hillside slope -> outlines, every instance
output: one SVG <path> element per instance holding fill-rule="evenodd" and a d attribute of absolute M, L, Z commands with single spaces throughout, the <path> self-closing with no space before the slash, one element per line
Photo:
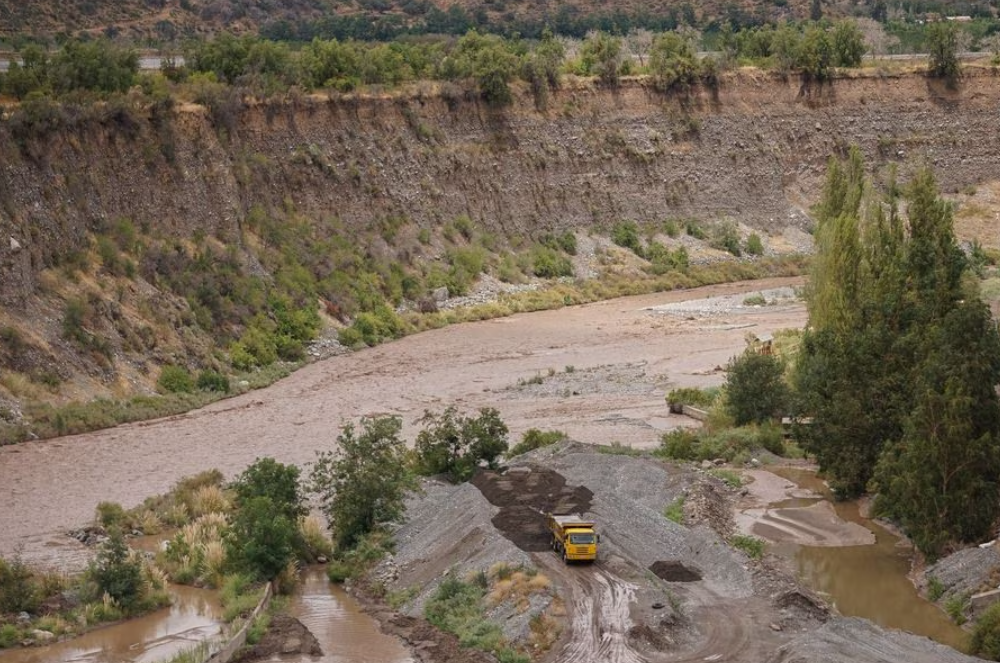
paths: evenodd
<path fill-rule="evenodd" d="M 398 278 L 389 263 L 400 262 L 428 275 L 427 262 L 455 252 L 435 239 L 462 219 L 486 240 L 520 247 L 546 233 L 605 228 L 626 219 L 647 225 L 694 218 L 706 226 L 726 219 L 772 235 L 809 229 L 808 212 L 829 156 L 857 142 L 872 165 L 898 164 L 902 180 L 918 165 L 933 164 L 944 191 L 956 192 L 994 179 L 998 145 L 992 116 L 1000 80 L 987 72 L 970 74 L 956 91 L 918 75 L 842 79 L 818 89 L 749 70 L 727 76 L 717 91 L 699 90 L 687 98 L 666 98 L 636 79 L 611 92 L 584 80 L 569 80 L 541 113 L 522 89 L 511 107 L 499 111 L 428 83 L 389 95 L 312 96 L 253 103 L 233 100 L 210 109 L 182 103 L 172 108 L 105 108 L 88 113 L 66 110 L 30 122 L 11 116 L 0 128 L 0 362 L 7 369 L 30 377 L 31 388 L 0 381 L 0 395 L 16 391 L 52 400 L 51 387 L 63 398 L 148 392 L 159 366 L 220 367 L 219 341 L 239 336 L 240 326 L 260 300 L 239 275 L 274 281 L 276 265 L 289 267 L 279 278 L 293 282 L 307 251 L 318 261 L 309 268 L 343 281 L 357 264 L 384 265 L 383 280 Z M 207 277 L 190 276 L 200 267 Z"/>
<path fill-rule="evenodd" d="M 613 22 L 622 28 L 622 17 L 670 27 L 679 23 L 705 25 L 724 18 L 745 22 L 809 18 L 811 0 L 776 2 L 765 0 L 722 1 L 658 0 L 643 3 L 632 0 L 620 0 L 610 3 L 593 0 L 560 0 L 556 2 L 529 2 L 497 0 L 285 0 L 278 3 L 268 0 L 127 0 L 112 2 L 105 0 L 34 0 L 30 2 L 0 0 L 0 36 L 76 34 L 82 32 L 167 41 L 200 34 L 210 34 L 225 30 L 254 33 L 263 29 L 278 37 L 292 26 L 310 25 L 319 30 L 337 29 L 337 19 L 349 18 L 392 31 L 425 25 L 420 31 L 459 33 L 474 25 L 493 25 L 523 32 L 525 24 L 570 26 L 587 17 L 604 18 L 609 27 Z M 845 16 L 857 11 L 867 16 L 875 2 L 868 0 L 861 4 L 838 0 L 822 3 L 825 16 Z M 352 25 L 342 22 L 341 29 Z"/>

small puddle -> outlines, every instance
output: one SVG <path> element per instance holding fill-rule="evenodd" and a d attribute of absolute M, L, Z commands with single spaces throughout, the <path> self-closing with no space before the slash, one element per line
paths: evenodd
<path fill-rule="evenodd" d="M 910 570 L 911 554 L 906 548 L 897 546 L 899 538 L 876 523 L 862 516 L 857 502 L 833 502 L 834 509 L 843 520 L 861 525 L 875 534 L 876 544 L 839 547 L 820 547 L 802 546 L 792 547 L 800 579 L 807 586 L 829 596 L 841 614 L 866 618 L 882 626 L 911 632 L 964 651 L 968 644 L 968 634 L 952 622 L 941 609 L 921 597 L 907 576 Z M 773 468 L 771 472 L 830 499 L 829 491 L 814 472 L 795 468 Z M 794 501 L 790 500 L 777 505 L 790 507 Z M 795 506 L 802 505 L 802 500 L 796 500 Z"/>
<path fill-rule="evenodd" d="M 373 618 L 363 612 L 355 599 L 347 594 L 340 586 L 330 583 L 322 567 L 310 567 L 303 572 L 301 588 L 290 600 L 289 613 L 301 621 L 315 636 L 324 652 L 322 657 L 316 658 L 305 656 L 299 659 L 304 663 L 414 663 L 414 659 L 399 639 L 381 632 Z M 284 663 L 293 663 L 296 659 L 285 656 L 270 659 Z"/>
<path fill-rule="evenodd" d="M 174 601 L 171 606 L 132 620 L 94 630 L 72 640 L 47 646 L 18 649 L 0 653 L 0 663 L 152 663 L 168 659 L 178 653 L 193 648 L 201 641 L 215 637 L 220 633 L 222 611 L 214 591 L 181 586 L 171 586 L 170 590 Z"/>

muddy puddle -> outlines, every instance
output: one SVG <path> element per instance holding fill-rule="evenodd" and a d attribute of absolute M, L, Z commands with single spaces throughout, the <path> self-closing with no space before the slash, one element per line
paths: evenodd
<path fill-rule="evenodd" d="M 833 508 L 842 520 L 867 528 L 875 537 L 875 544 L 832 547 L 783 545 L 777 550 L 793 556 L 799 578 L 805 585 L 822 594 L 844 615 L 867 618 L 882 626 L 911 632 L 964 651 L 968 643 L 968 634 L 953 623 L 941 609 L 921 598 L 908 577 L 911 563 L 911 552 L 908 546 L 900 546 L 900 538 L 874 522 L 862 516 L 857 502 L 832 502 Z M 774 473 L 829 499 L 829 491 L 813 471 L 794 468 L 774 468 Z M 796 499 L 783 501 L 772 506 L 780 508 L 806 506 L 815 500 Z"/>
<path fill-rule="evenodd" d="M 304 656 L 300 659 L 278 656 L 270 660 L 286 663 L 344 663 L 414 663 L 414 659 L 399 639 L 381 632 L 373 618 L 363 612 L 357 602 L 340 587 L 329 582 L 323 568 L 311 567 L 303 572 L 301 586 L 290 602 L 289 612 L 314 634 L 325 654 L 318 658 Z"/>
<path fill-rule="evenodd" d="M 133 620 L 97 629 L 72 640 L 47 646 L 0 652 L 0 663 L 152 663 L 167 659 L 180 652 L 194 648 L 199 643 L 220 634 L 222 610 L 213 591 L 175 585 L 170 590 L 175 600 L 172 606 Z"/>

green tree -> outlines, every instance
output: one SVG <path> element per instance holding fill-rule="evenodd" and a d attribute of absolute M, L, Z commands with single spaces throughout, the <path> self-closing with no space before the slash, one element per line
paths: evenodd
<path fill-rule="evenodd" d="M 787 74 L 796 66 L 799 60 L 799 51 L 801 47 L 802 35 L 793 27 L 784 23 L 776 29 L 771 40 L 770 53 L 780 73 Z"/>
<path fill-rule="evenodd" d="M 583 69 L 585 73 L 597 76 L 602 83 L 610 87 L 617 87 L 619 83 L 622 65 L 622 44 L 621 39 L 603 32 L 595 32 L 587 38 L 582 47 L 580 52 Z"/>
<path fill-rule="evenodd" d="M 660 34 L 654 39 L 649 56 L 649 69 L 657 89 L 663 92 L 678 90 L 685 91 L 697 82 L 699 69 L 698 59 L 692 44 L 682 36 L 675 32 L 666 32 Z"/>
<path fill-rule="evenodd" d="M 824 28 L 814 24 L 806 30 L 801 40 L 797 53 L 797 64 L 807 79 L 821 82 L 827 80 L 830 75 L 830 70 L 833 60 L 833 48 L 830 37 Z"/>
<path fill-rule="evenodd" d="M 345 425 L 337 439 L 338 450 L 319 452 L 310 474 L 312 488 L 319 496 L 322 510 L 328 518 L 335 543 L 343 550 L 352 548 L 362 536 L 400 518 L 405 510 L 405 492 L 416 486 L 407 466 L 405 445 L 400 438 L 401 420 L 397 417 L 362 418 L 359 432 L 352 424 Z"/>
<path fill-rule="evenodd" d="M 11 61 L 8 72 L 3 78 L 3 90 L 18 99 L 23 99 L 32 91 L 45 92 L 50 88 L 48 73 L 48 55 L 42 47 L 32 43 L 18 53 L 22 62 Z"/>
<path fill-rule="evenodd" d="M 832 33 L 833 65 L 840 67 L 860 67 L 866 48 L 864 35 L 854 20 L 843 20 L 836 23 Z"/>
<path fill-rule="evenodd" d="M 265 495 L 254 495 L 242 501 L 226 533 L 224 541 L 227 563 L 235 571 L 245 573 L 258 580 L 272 580 L 294 559 L 299 543 L 299 533 L 296 521 L 286 513 L 286 506 Z"/>
<path fill-rule="evenodd" d="M 48 75 L 54 91 L 61 93 L 76 90 L 87 90 L 106 93 L 126 91 L 133 83 L 138 70 L 138 55 L 134 50 L 122 48 L 104 40 L 97 40 L 89 42 L 68 41 L 51 59 L 48 66 Z"/>
<path fill-rule="evenodd" d="M 143 583 L 141 562 L 131 554 L 120 528 L 111 528 L 108 533 L 109 537 L 100 547 L 89 568 L 88 574 L 100 592 L 108 594 L 126 612 L 138 602 L 143 593 Z"/>
<path fill-rule="evenodd" d="M 500 106 L 509 104 L 512 100 L 509 84 L 519 68 L 519 58 L 507 48 L 507 44 L 501 37 L 494 35 L 484 35 L 472 30 L 460 39 L 455 49 L 454 54 L 459 70 L 476 81 L 481 96 L 489 105 Z"/>
<path fill-rule="evenodd" d="M 955 83 L 960 75 L 960 65 L 958 59 L 958 26 L 952 22 L 941 21 L 927 24 L 926 40 L 929 56 L 929 71 L 932 76 L 945 79 L 951 84 Z"/>
<path fill-rule="evenodd" d="M 501 419 L 497 410 L 492 408 L 482 408 L 478 417 L 466 417 L 459 414 L 454 406 L 450 406 L 439 416 L 426 411 L 422 421 L 426 427 L 418 434 L 415 446 L 418 472 L 428 475 L 447 474 L 454 481 L 464 481 L 471 477 L 481 462 L 485 461 L 490 468 L 495 468 L 497 460 L 508 448 L 508 429 Z"/>
<path fill-rule="evenodd" d="M 803 446 L 814 455 L 838 494 L 856 495 L 868 488 L 877 491 L 876 509 L 900 522 L 924 553 L 935 556 L 949 543 L 974 541 L 987 535 L 1000 510 L 997 479 L 1000 474 L 1000 409 L 995 388 L 1000 379 L 1000 343 L 986 307 L 966 280 L 967 263 L 953 236 L 951 205 L 940 199 L 930 171 L 919 172 L 905 191 L 906 225 L 898 211 L 895 182 L 890 182 L 885 196 L 876 195 L 866 181 L 859 154 L 854 149 L 846 164 L 832 163 L 817 216 L 817 257 L 808 298 L 809 320 L 795 370 L 797 410 L 813 418 L 813 424 L 800 430 Z M 971 510 L 966 505 L 973 499 L 985 506 Z"/>
<path fill-rule="evenodd" d="M 726 409 L 733 418 L 736 425 L 741 426 L 752 423 L 764 423 L 780 416 L 786 410 L 790 393 L 784 379 L 784 364 L 777 356 L 758 353 L 750 347 L 744 353 L 731 359 L 726 368 Z"/>
<path fill-rule="evenodd" d="M 300 469 L 294 465 L 281 463 L 270 457 L 259 458 L 235 479 L 231 486 L 237 496 L 237 505 L 241 507 L 256 497 L 268 497 L 274 505 L 293 522 L 308 512 L 305 506 L 299 479 Z"/>

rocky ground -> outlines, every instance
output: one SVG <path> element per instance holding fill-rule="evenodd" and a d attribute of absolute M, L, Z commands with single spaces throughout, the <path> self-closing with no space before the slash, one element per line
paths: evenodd
<path fill-rule="evenodd" d="M 467 575 L 502 562 L 534 568 L 552 580 L 552 594 L 520 605 L 501 606 L 490 615 L 502 624 L 506 636 L 516 643 L 528 640 L 527 624 L 534 615 L 558 616 L 560 635 L 543 659 L 551 662 L 587 661 L 616 663 L 698 661 L 768 662 L 829 661 L 944 663 L 975 660 L 919 636 L 884 630 L 865 620 L 838 617 L 819 599 L 797 586 L 791 575 L 770 561 L 755 561 L 726 544 L 725 538 L 738 528 L 733 516 L 750 495 L 741 495 L 699 468 L 664 463 L 647 456 L 605 452 L 592 446 L 569 442 L 538 450 L 515 459 L 499 473 L 483 472 L 471 482 L 457 486 L 427 481 L 423 494 L 411 500 L 407 522 L 397 532 L 397 553 L 375 572 L 394 591 L 408 590 L 414 596 L 402 609 L 403 615 L 384 610 L 377 615 L 388 630 L 402 635 L 421 621 L 423 606 L 446 571 Z M 565 566 L 549 549 L 544 515 L 545 511 L 578 512 L 594 520 L 603 539 L 597 564 Z M 663 517 L 664 507 L 684 495 L 686 518 L 682 526 Z M 758 492 L 780 494 L 782 480 L 761 469 Z M 852 528 L 831 524 L 825 531 L 851 538 Z M 457 660 L 430 656 L 421 660 Z M 424 629 L 419 638 L 431 637 Z"/>

